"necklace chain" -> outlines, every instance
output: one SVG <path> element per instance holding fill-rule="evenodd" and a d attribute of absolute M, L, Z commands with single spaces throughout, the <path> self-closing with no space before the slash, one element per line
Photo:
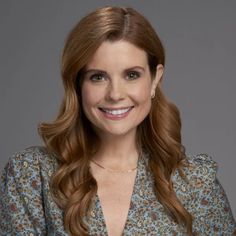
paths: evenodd
<path fill-rule="evenodd" d="M 129 173 L 137 169 L 137 166 L 134 168 L 127 170 L 115 170 L 110 168 L 106 168 L 103 166 L 99 164 L 93 160 L 91 160 L 92 162 L 101 168 L 110 172 L 117 173 Z"/>

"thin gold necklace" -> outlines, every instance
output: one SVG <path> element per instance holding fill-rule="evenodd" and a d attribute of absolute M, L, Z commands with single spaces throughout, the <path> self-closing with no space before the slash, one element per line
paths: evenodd
<path fill-rule="evenodd" d="M 110 172 L 117 173 L 129 173 L 137 169 L 137 166 L 134 168 L 127 170 L 121 170 L 123 171 L 119 170 L 115 170 L 110 168 L 106 168 L 103 166 L 99 164 L 93 160 L 91 160 L 92 162 L 101 168 Z"/>

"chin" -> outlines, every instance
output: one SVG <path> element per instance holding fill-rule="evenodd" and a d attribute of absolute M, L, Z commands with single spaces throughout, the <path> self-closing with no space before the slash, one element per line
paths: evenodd
<path fill-rule="evenodd" d="M 106 134 L 104 135 L 115 136 L 124 136 L 129 134 L 133 134 L 131 133 L 136 132 L 136 127 L 131 129 L 126 129 L 122 128 L 124 129 L 118 127 L 114 128 L 115 127 L 111 128 L 108 128 L 108 127 L 104 129 L 99 128 L 101 129 L 97 129 L 98 135 L 100 135 L 98 134 L 102 135 Z"/>

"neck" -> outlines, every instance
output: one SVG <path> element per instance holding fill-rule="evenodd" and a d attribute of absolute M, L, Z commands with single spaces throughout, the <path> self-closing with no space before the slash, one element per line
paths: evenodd
<path fill-rule="evenodd" d="M 136 167 L 139 154 L 138 149 L 136 144 L 135 133 L 132 134 L 111 136 L 109 135 L 106 136 L 101 138 L 102 141 L 101 146 L 98 152 L 94 155 L 92 159 L 96 161 L 102 165 L 108 168 L 115 169 L 127 169 L 131 168 Z"/>

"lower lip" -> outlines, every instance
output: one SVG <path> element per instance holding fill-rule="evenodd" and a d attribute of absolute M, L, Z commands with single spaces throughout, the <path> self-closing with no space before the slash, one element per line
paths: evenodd
<path fill-rule="evenodd" d="M 99 110 L 103 115 L 105 118 L 112 120 L 120 120 L 128 116 L 131 111 L 132 111 L 133 107 L 132 108 L 127 111 L 127 112 L 120 114 L 114 115 L 110 113 L 106 112 L 103 111 L 99 109 Z"/>

